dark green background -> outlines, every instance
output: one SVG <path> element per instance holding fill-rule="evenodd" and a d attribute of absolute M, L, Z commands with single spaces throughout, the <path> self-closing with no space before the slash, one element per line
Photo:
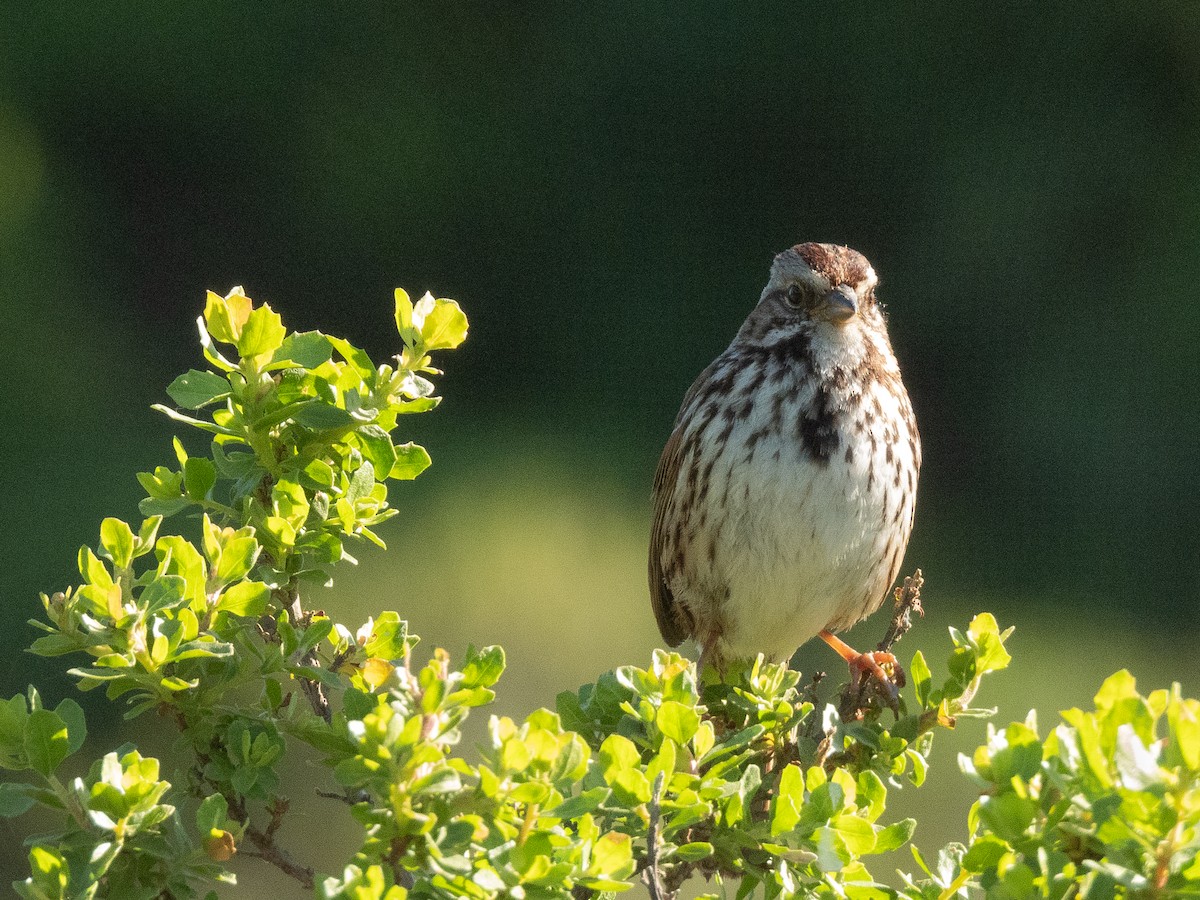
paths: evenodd
<path fill-rule="evenodd" d="M 472 319 L 469 343 L 445 359 L 444 407 L 412 427 L 436 461 L 421 481 L 393 492 L 405 514 L 384 533 L 391 544 L 318 602 L 348 621 L 397 606 L 431 644 L 505 643 L 512 663 L 502 709 L 519 715 L 612 665 L 643 660 L 656 639 L 641 583 L 650 479 L 679 400 L 694 375 L 725 345 L 757 297 L 773 253 L 802 239 L 849 243 L 873 260 L 926 447 L 916 531 L 908 559 L 927 573 L 931 625 L 909 638 L 914 647 L 944 644 L 941 627 L 984 607 L 1017 628 L 1015 672 L 994 688 L 1006 714 L 1087 701 L 1099 675 L 1128 664 L 1149 688 L 1174 678 L 1196 691 L 1200 608 L 1198 282 L 1200 274 L 1200 7 L 1193 3 L 943 3 L 736 4 L 386 3 L 3 4 L 0 16 L 0 350 L 5 366 L 0 412 L 3 655 L 0 670 L 5 696 L 36 676 L 54 701 L 74 689 L 21 653 L 38 592 L 68 585 L 78 545 L 94 541 L 103 515 L 136 516 L 136 471 L 171 459 L 168 422 L 148 410 L 177 372 L 200 364 L 193 323 L 208 287 L 223 293 L 238 283 L 295 327 L 346 335 L 381 359 L 395 350 L 391 288 L 458 298 Z M 967 788 L 948 763 L 942 773 L 960 822 Z M 93 704 L 97 753 L 116 742 L 100 733 L 112 710 Z M 832 666 L 827 653 L 807 650 L 802 665 Z M 0 831 L 15 853 L 25 826 Z M 964 750 L 978 731 L 942 744 Z"/>

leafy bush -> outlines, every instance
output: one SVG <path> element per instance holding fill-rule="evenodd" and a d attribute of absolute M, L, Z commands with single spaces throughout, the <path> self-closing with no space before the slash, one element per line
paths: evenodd
<path fill-rule="evenodd" d="M 40 804 L 59 816 L 55 832 L 30 838 L 30 877 L 13 885 L 24 898 L 189 897 L 234 878 L 226 866 L 236 853 L 259 857 L 325 898 L 581 898 L 623 891 L 640 879 L 660 898 L 700 876 L 744 896 L 942 897 L 971 892 L 1008 897 L 1197 892 L 1200 746 L 1197 702 L 1161 690 L 1141 699 L 1128 676 L 1114 676 L 1098 696 L 1095 715 L 1072 710 L 1044 744 L 1031 720 L 994 733 L 964 766 L 985 792 L 969 819 L 970 846 L 948 846 L 897 890 L 879 883 L 864 860 L 908 843 L 914 821 L 884 822 L 888 790 L 923 782 L 933 733 L 962 717 L 990 714 L 971 705 L 984 677 L 1008 665 L 1004 633 L 986 612 L 957 632 L 946 670 L 936 681 L 921 652 L 911 659 L 912 691 L 896 700 L 869 682 L 846 684 L 832 704 L 785 666 L 757 662 L 700 683 L 693 663 L 658 651 L 646 669 L 624 666 L 518 722 L 494 715 L 475 762 L 457 753 L 461 726 L 472 710 L 490 705 L 505 662 L 501 648 L 470 649 L 458 669 L 441 649 L 422 661 L 398 611 L 384 611 L 355 627 L 314 611 L 308 593 L 327 583 L 355 545 L 382 543 L 374 528 L 391 516 L 386 482 L 413 479 L 430 464 L 423 448 L 391 438 L 403 416 L 435 408 L 431 353 L 454 348 L 467 336 L 467 320 L 454 301 L 395 293 L 395 319 L 404 350 L 378 367 L 356 346 L 316 332 L 288 333 L 277 314 L 235 290 L 226 297 L 209 294 L 199 332 L 209 369 L 183 374 L 167 390 L 177 407 L 162 412 L 212 437 L 208 454 L 192 455 L 175 439 L 176 465 L 141 474 L 143 522 L 103 521 L 97 546 L 79 551 L 80 587 L 42 597 L 46 617 L 32 652 L 88 658 L 71 672 L 83 690 L 102 688 L 133 719 L 154 711 L 178 726 L 183 760 L 170 780 L 131 743 L 104 754 L 83 777 L 63 781 L 59 767 L 85 745 L 85 715 L 73 699 L 47 709 L 35 688 L 0 703 L 0 765 L 30 779 L 0 784 L 0 813 L 12 818 Z M 279 766 L 290 756 L 317 762 L 327 776 L 318 792 L 362 831 L 362 844 L 342 872 L 321 877 L 276 840 L 289 806 Z M 920 574 L 899 591 L 887 648 L 902 635 L 919 603 Z M 163 521 L 182 512 L 190 535 L 164 533 Z"/>

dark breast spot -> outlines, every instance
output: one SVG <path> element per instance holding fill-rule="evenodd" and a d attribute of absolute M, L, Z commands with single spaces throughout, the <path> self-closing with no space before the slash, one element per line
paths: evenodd
<path fill-rule="evenodd" d="M 827 463 L 840 446 L 841 440 L 837 413 L 833 410 L 830 396 L 825 386 L 821 385 L 816 391 L 811 405 L 801 411 L 797 421 L 797 435 L 804 449 L 817 461 Z"/>

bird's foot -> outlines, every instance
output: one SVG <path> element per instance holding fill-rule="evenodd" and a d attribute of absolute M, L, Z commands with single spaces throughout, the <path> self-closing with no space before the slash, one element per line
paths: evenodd
<path fill-rule="evenodd" d="M 847 662 L 851 673 L 850 696 L 861 696 L 861 690 L 867 686 L 864 682 L 869 675 L 875 682 L 887 705 L 898 714 L 899 704 L 899 688 L 904 686 L 906 679 L 894 655 L 883 651 L 858 652 L 830 632 L 822 630 L 818 635 Z"/>
<path fill-rule="evenodd" d="M 893 654 L 881 651 L 858 653 L 848 660 L 852 681 L 852 691 L 861 687 L 864 679 L 873 676 L 891 709 L 898 709 L 899 689 L 905 682 L 904 674 Z"/>

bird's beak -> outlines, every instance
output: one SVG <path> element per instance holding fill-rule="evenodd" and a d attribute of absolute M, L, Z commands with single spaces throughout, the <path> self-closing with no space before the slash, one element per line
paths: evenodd
<path fill-rule="evenodd" d="M 836 324 L 844 324 L 856 315 L 858 303 L 855 290 L 847 285 L 840 285 L 826 296 L 822 312 L 828 320 Z"/>

